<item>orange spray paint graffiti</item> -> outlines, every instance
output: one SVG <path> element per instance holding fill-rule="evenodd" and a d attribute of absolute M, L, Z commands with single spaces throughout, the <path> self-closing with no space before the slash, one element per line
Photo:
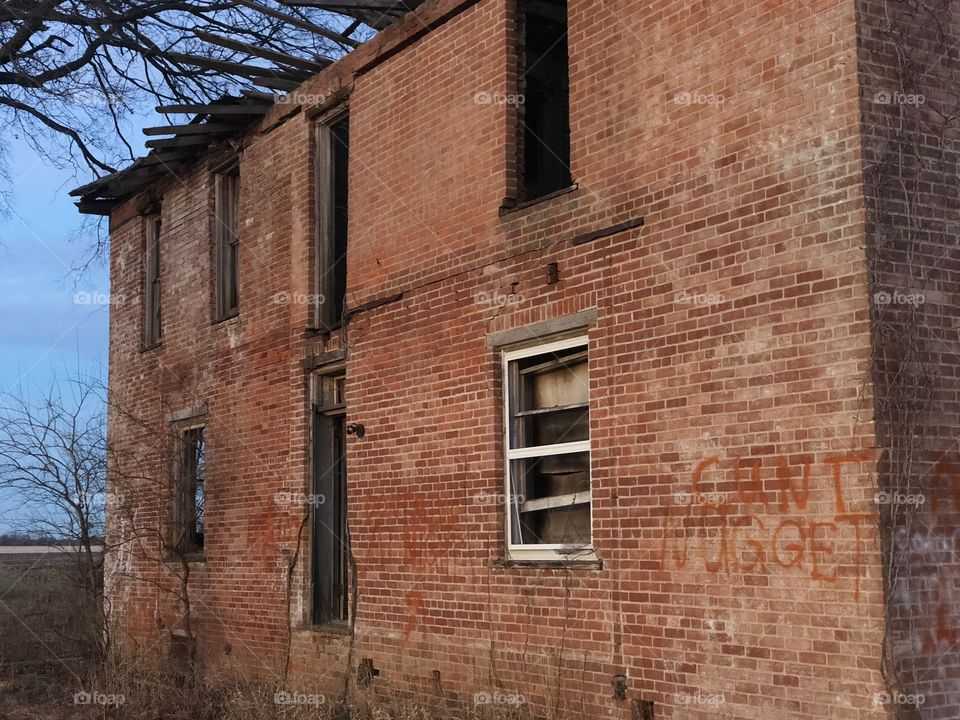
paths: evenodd
<path fill-rule="evenodd" d="M 863 465 L 874 459 L 871 450 L 828 456 L 818 463 L 808 456 L 791 461 L 785 456 L 777 456 L 772 467 L 760 460 L 737 457 L 725 464 L 717 455 L 702 459 L 692 471 L 690 490 L 671 508 L 661 540 L 660 563 L 664 569 L 701 568 L 712 574 L 766 574 L 783 569 L 804 573 L 814 582 L 836 586 L 843 566 L 852 577 L 854 595 L 859 602 L 863 561 L 862 548 L 867 528 L 875 526 L 876 510 L 872 502 L 866 507 L 861 498 L 872 497 L 872 486 L 863 472 Z M 814 467 L 830 481 L 812 486 Z M 853 512 L 848 494 L 855 493 L 861 511 Z M 841 546 L 845 555 L 842 562 L 838 555 Z M 852 544 L 841 539 L 853 536 Z M 847 561 L 846 555 L 852 555 L 852 563 Z"/>

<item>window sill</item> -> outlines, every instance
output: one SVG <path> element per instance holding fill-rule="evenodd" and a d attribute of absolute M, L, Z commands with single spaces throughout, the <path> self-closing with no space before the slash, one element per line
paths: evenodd
<path fill-rule="evenodd" d="M 498 558 L 491 561 L 491 567 L 497 569 L 525 568 L 534 569 L 552 569 L 589 570 L 603 570 L 603 560 L 595 559 L 573 560 L 560 558 L 554 559 L 520 559 Z"/>
<path fill-rule="evenodd" d="M 533 207 L 551 200 L 577 191 L 580 186 L 575 182 L 571 185 L 552 192 L 539 197 L 519 202 L 512 199 L 505 199 L 499 210 L 500 218 L 528 208 Z"/>
<path fill-rule="evenodd" d="M 349 637 L 351 634 L 351 629 L 349 625 L 344 622 L 333 622 L 319 625 L 309 624 L 303 624 L 296 627 L 294 631 L 305 633 L 335 637 Z"/>
<path fill-rule="evenodd" d="M 238 323 L 240 319 L 239 311 L 235 313 L 227 316 L 216 318 L 213 320 L 212 325 L 217 326 L 226 326 L 232 324 Z"/>
<path fill-rule="evenodd" d="M 315 338 L 316 337 L 326 336 L 325 339 L 342 328 L 342 324 L 338 322 L 337 324 L 320 326 L 314 325 L 308 325 L 305 330 L 307 337 Z"/>
<path fill-rule="evenodd" d="M 158 341 L 150 344 L 141 344 L 140 349 L 140 353 L 146 353 L 152 350 L 162 347 L 163 344 L 162 341 Z"/>
<path fill-rule="evenodd" d="M 174 554 L 169 554 L 164 557 L 164 563 L 169 564 L 180 563 L 183 559 L 189 564 L 205 564 L 207 560 L 205 554 L 198 552 L 193 552 L 191 553 L 185 553 L 182 557 Z"/>

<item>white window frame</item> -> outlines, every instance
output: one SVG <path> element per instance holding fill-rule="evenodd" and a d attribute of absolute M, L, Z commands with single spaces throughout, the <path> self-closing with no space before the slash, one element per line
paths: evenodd
<path fill-rule="evenodd" d="M 592 458 L 590 440 L 521 448 L 511 448 L 510 439 L 511 418 L 510 413 L 510 401 L 513 391 L 510 382 L 510 363 L 519 359 L 583 346 L 588 352 L 587 381 L 589 386 L 589 340 L 587 335 L 580 334 L 576 336 L 512 350 L 505 350 L 502 354 L 503 397 L 504 481 L 506 546 L 508 558 L 513 560 L 584 561 L 596 560 L 593 543 Z M 590 542 L 584 546 L 572 546 L 568 544 L 540 544 L 534 545 L 513 543 L 513 507 L 510 477 L 512 461 L 536 456 L 587 452 L 591 489 L 589 493 L 576 493 L 577 497 L 586 494 L 590 507 Z"/>

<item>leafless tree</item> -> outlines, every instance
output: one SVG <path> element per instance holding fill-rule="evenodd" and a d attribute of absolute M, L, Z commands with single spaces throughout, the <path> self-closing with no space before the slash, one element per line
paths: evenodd
<path fill-rule="evenodd" d="M 97 546 L 102 543 L 106 484 L 106 430 L 102 395 L 94 379 L 73 379 L 58 384 L 38 400 L 10 394 L 0 399 L 0 490 L 6 503 L 14 506 L 21 528 L 31 533 L 54 538 L 69 548 L 74 560 L 82 607 L 88 610 L 77 618 L 78 627 L 92 646 L 103 651 L 105 647 L 101 598 L 102 582 L 102 554 Z"/>
<path fill-rule="evenodd" d="M 354 3 L 358 7 L 371 6 L 375 10 L 347 10 L 352 19 L 324 10 L 324 3 L 301 3 L 313 7 L 294 7 L 278 0 L 0 0 L 0 116 L 6 130 L 0 141 L 0 162 L 6 142 L 21 137 L 41 156 L 62 164 L 106 174 L 137 153 L 129 140 L 130 117 L 148 101 L 177 104 L 209 101 L 254 84 L 277 88 L 300 81 L 357 43 L 372 28 L 382 26 L 406 6 L 403 2 Z"/>

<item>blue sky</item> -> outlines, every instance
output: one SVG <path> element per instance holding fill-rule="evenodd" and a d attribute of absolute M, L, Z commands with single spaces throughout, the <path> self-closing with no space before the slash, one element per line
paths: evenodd
<path fill-rule="evenodd" d="M 13 215 L 0 219 L 0 393 L 45 391 L 57 378 L 81 372 L 105 376 L 108 342 L 108 305 L 109 281 L 106 267 L 95 266 L 79 280 L 70 270 L 81 262 L 86 248 L 80 240 L 72 238 L 83 222 L 67 192 L 78 184 L 75 172 L 50 166 L 21 140 L 8 139 L 8 162 L 11 174 Z"/>
<path fill-rule="evenodd" d="M 83 221 L 67 192 L 80 183 L 72 170 L 57 169 L 36 154 L 25 142 L 5 136 L 11 178 L 12 214 L 0 219 L 0 395 L 14 394 L 36 404 L 63 380 L 80 375 L 106 380 L 108 342 L 109 280 L 106 266 L 94 264 L 81 278 L 71 271 L 85 258 L 88 248 L 77 235 Z M 0 532 L 14 530 L 22 518 L 12 497 L 0 497 Z"/>

